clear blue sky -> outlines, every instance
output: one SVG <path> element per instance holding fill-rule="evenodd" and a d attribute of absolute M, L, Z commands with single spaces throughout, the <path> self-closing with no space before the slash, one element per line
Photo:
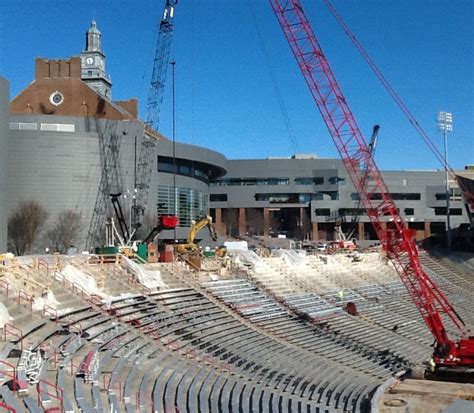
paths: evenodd
<path fill-rule="evenodd" d="M 232 159 L 291 155 L 295 153 L 315 153 L 324 157 L 338 157 L 337 152 L 312 99 L 267 0 L 178 0 L 172 54 L 177 63 L 177 140 L 218 150 Z M 435 115 L 440 109 L 454 113 L 454 131 L 449 138 L 450 165 L 457 169 L 474 163 L 473 126 L 474 78 L 473 27 L 474 23 L 473 2 L 469 0 L 333 0 L 340 13 L 434 141 L 441 149 L 442 139 L 435 126 Z M 103 44 L 107 59 L 107 69 L 113 79 L 113 99 L 140 98 L 143 119 L 157 31 L 156 27 L 165 0 L 102 0 L 93 2 L 84 0 L 4 0 L 0 9 L 0 74 L 10 80 L 13 98 L 34 79 L 34 57 L 63 58 L 79 54 L 84 47 L 85 32 L 94 17 L 103 35 Z M 437 169 L 441 167 L 362 60 L 321 0 L 301 0 L 359 124 L 368 138 L 375 122 L 382 126 L 376 159 L 381 169 Z M 161 132 L 169 137 L 171 129 L 171 100 L 168 86 L 162 110 Z M 282 114 L 282 104 L 286 109 L 287 117 Z"/>

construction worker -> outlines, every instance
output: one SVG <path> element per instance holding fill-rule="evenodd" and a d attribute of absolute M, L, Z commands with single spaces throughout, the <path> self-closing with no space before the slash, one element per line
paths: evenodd
<path fill-rule="evenodd" d="M 344 291 L 342 290 L 340 290 L 337 295 L 337 298 L 339 302 L 342 302 L 344 298 Z"/>
<path fill-rule="evenodd" d="M 430 360 L 428 362 L 428 367 L 431 372 L 434 372 L 435 370 L 436 365 L 433 359 L 434 358 L 430 358 Z"/>

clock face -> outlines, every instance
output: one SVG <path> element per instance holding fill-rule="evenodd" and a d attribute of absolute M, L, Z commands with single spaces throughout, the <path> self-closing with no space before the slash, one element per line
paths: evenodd
<path fill-rule="evenodd" d="M 93 64 L 94 63 L 94 59 L 93 57 L 89 57 L 86 59 L 86 63 L 89 65 Z"/>
<path fill-rule="evenodd" d="M 63 103 L 64 99 L 64 95 L 60 92 L 58 91 L 56 91 L 51 94 L 49 99 L 51 104 L 55 106 L 58 106 Z"/>

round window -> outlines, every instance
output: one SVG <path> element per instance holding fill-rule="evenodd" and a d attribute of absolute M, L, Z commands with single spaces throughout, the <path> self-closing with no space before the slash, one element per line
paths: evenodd
<path fill-rule="evenodd" d="M 64 99 L 64 97 L 62 93 L 58 91 L 56 91 L 52 93 L 49 99 L 52 105 L 57 106 L 63 103 Z"/>

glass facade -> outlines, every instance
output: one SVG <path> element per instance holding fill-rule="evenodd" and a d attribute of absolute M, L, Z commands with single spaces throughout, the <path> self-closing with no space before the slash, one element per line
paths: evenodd
<path fill-rule="evenodd" d="M 216 186 L 258 186 L 263 185 L 270 186 L 289 185 L 290 182 L 289 178 L 229 178 L 225 179 L 220 179 L 214 182 L 211 182 L 211 185 Z"/>
<path fill-rule="evenodd" d="M 324 184 L 324 177 L 298 177 L 294 179 L 294 183 L 297 185 L 320 185 Z"/>
<path fill-rule="evenodd" d="M 326 192 L 308 193 L 256 193 L 254 197 L 256 201 L 263 201 L 271 203 L 308 203 L 313 200 L 327 200 L 328 197 L 331 200 L 339 200 L 339 194 L 334 191 L 324 191 Z"/>
<path fill-rule="evenodd" d="M 209 199 L 208 195 L 198 190 L 187 188 L 176 188 L 176 191 L 172 186 L 158 185 L 158 196 L 157 209 L 158 215 L 174 214 L 178 215 L 180 222 L 179 227 L 189 227 L 192 225 L 192 221 L 197 221 L 208 215 L 209 203 Z"/>
<path fill-rule="evenodd" d="M 207 183 L 221 175 L 221 171 L 217 168 L 202 162 L 179 158 L 175 158 L 163 156 L 158 156 L 157 168 L 158 172 L 169 173 L 175 173 L 178 175 L 186 176 L 195 178 Z"/>

